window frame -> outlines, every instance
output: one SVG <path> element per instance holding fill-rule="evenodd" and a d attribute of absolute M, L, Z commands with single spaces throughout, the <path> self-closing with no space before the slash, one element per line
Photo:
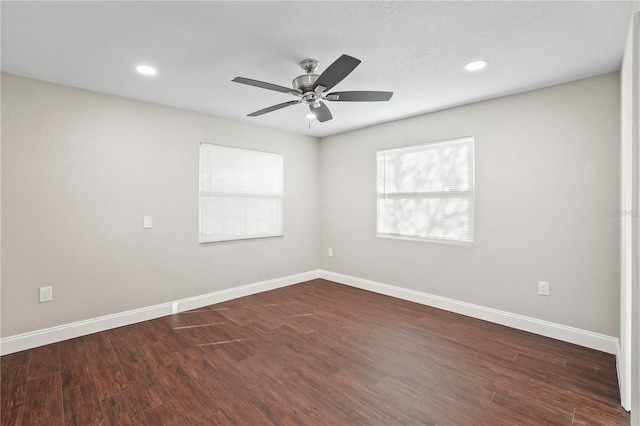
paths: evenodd
<path fill-rule="evenodd" d="M 476 193 L 475 172 L 476 168 L 475 161 L 475 136 L 465 136 L 456 138 L 426 142 L 410 145 L 387 148 L 381 149 L 376 151 L 376 238 L 404 240 L 431 243 L 464 246 L 475 246 L 475 227 Z M 469 200 L 471 204 L 471 211 L 469 225 L 471 229 L 468 233 L 471 239 L 467 240 L 440 238 L 434 237 L 422 237 L 415 235 L 409 235 L 385 233 L 380 233 L 380 207 L 379 202 L 381 198 L 387 198 L 391 194 L 379 193 L 379 154 L 387 152 L 416 149 L 435 145 L 461 142 L 468 142 L 471 160 L 469 164 L 471 189 L 464 191 L 422 192 L 410 193 L 399 193 L 399 195 L 391 195 L 391 197 L 400 199 L 451 198 L 451 194 L 469 194 L 465 197 L 461 196 L 456 198 L 465 198 Z"/>
<path fill-rule="evenodd" d="M 198 240 L 199 244 L 204 244 L 237 241 L 271 238 L 284 236 L 284 188 L 285 184 L 284 171 L 284 154 L 241 147 L 202 142 L 199 144 L 198 167 L 198 213 L 199 217 L 198 222 Z M 222 195 L 224 197 L 228 196 L 231 197 L 235 196 L 251 198 L 265 198 L 272 197 L 279 200 L 280 227 L 278 231 L 270 233 L 258 234 L 251 234 L 235 236 L 227 236 L 216 238 L 209 238 L 203 239 L 203 235 L 207 235 L 202 231 L 203 225 L 203 209 L 202 205 L 203 201 L 202 176 L 202 153 L 203 145 L 243 151 L 249 151 L 255 153 L 274 155 L 281 157 L 281 170 L 280 174 L 282 178 L 281 187 L 281 192 L 275 195 L 271 195 L 259 193 L 230 193 Z M 209 196 L 215 197 L 216 193 L 212 191 Z"/>

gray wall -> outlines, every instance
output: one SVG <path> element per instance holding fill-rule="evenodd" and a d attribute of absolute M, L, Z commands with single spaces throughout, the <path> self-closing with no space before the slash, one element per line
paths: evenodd
<path fill-rule="evenodd" d="M 2 336 L 6 336 L 133 309 L 302 272 L 317 269 L 319 238 L 318 195 L 319 140 L 219 118 L 2 74 Z M 282 153 L 285 158 L 285 237 L 198 245 L 198 158 L 200 141 Z M 38 287 L 53 285 L 54 302 L 39 304 Z M 153 230 L 142 229 L 144 215 L 153 215 Z"/>
<path fill-rule="evenodd" d="M 614 213 L 619 207 L 619 75 L 613 74 L 430 114 L 318 140 L 209 116 L 55 85 L 2 74 L 2 336 L 8 336 L 316 269 L 338 272 L 606 334 L 617 337 L 618 295 L 618 218 Z M 384 148 L 465 136 L 476 136 L 476 245 L 468 247 L 375 238 L 375 150 Z M 198 143 L 210 142 L 283 153 L 285 157 L 285 238 L 198 245 Z M 54 302 L 38 304 L 38 286 L 53 285 Z M 537 280 L 551 281 L 551 297 L 536 295 Z M 142 216 L 153 215 L 154 229 L 142 230 Z M 326 248 L 334 248 L 334 257 L 326 257 Z"/>
<path fill-rule="evenodd" d="M 618 335 L 619 271 L 619 146 L 619 74 L 606 75 L 412 118 L 325 138 L 321 142 L 321 218 L 322 228 L 321 269 L 337 272 L 614 336 Z M 476 244 L 472 247 L 376 238 L 376 150 L 386 148 L 461 137 L 475 136 L 476 168 Z M 537 296 L 537 280 L 550 281 L 551 297 Z M 328 257 L 325 250 L 333 247 L 334 257 Z"/>

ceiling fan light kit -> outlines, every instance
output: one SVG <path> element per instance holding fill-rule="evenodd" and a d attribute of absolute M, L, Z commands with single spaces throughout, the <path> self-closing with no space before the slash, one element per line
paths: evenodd
<path fill-rule="evenodd" d="M 284 93 L 298 97 L 299 99 L 279 104 L 248 114 L 248 116 L 255 117 L 300 103 L 308 104 L 310 111 L 320 123 L 333 119 L 331 112 L 324 101 L 370 102 L 389 101 L 394 92 L 370 91 L 354 91 L 326 93 L 351 73 L 361 62 L 356 58 L 343 54 L 320 75 L 314 73 L 319 68 L 319 61 L 312 59 L 304 59 L 298 64 L 305 73 L 293 79 L 291 88 L 242 77 L 236 77 L 231 81 L 243 84 Z"/>

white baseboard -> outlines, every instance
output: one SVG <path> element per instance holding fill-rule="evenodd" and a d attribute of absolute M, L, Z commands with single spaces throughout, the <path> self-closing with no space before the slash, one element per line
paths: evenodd
<path fill-rule="evenodd" d="M 617 355 L 619 343 L 617 338 L 572 327 L 495 309 L 430 294 L 333 272 L 320 270 L 320 278 L 385 295 L 453 312 L 494 323 L 560 340 L 612 354 Z"/>
<path fill-rule="evenodd" d="M 631 411 L 631 392 L 629 376 L 626 372 L 627 368 L 623 362 L 623 352 L 622 345 L 620 341 L 618 341 L 617 345 L 616 368 L 619 386 L 620 397 L 621 401 L 621 406 L 627 411 Z"/>
<path fill-rule="evenodd" d="M 0 339 L 0 354 L 4 355 L 89 334 L 107 330 L 169 315 L 218 303 L 319 278 L 320 271 L 316 270 L 250 284 L 197 296 L 151 306 L 85 320 L 12 336 Z"/>
<path fill-rule="evenodd" d="M 0 339 L 0 354 L 4 355 L 89 334 L 124 326 L 218 303 L 319 278 L 441 309 L 572 343 L 617 355 L 619 343 L 617 338 L 563 325 L 438 296 L 342 274 L 321 270 L 315 270 L 302 273 L 255 283 L 147 307 L 94 318 L 7 337 Z"/>

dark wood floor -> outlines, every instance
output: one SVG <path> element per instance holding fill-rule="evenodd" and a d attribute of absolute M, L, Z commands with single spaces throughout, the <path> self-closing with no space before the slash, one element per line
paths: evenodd
<path fill-rule="evenodd" d="M 1 360 L 1 425 L 165 425 L 266 424 L 325 425 L 366 424 L 519 425 L 568 424 L 629 425 L 629 415 L 620 407 L 614 356 L 462 316 L 320 280 L 306 283 L 5 356 Z"/>

